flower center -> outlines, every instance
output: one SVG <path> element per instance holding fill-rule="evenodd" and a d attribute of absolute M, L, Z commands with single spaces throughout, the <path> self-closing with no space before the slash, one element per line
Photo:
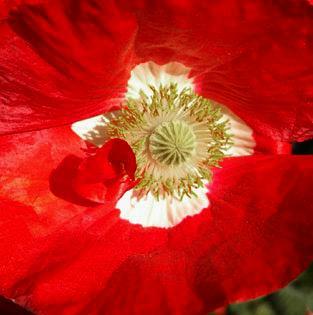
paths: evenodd
<path fill-rule="evenodd" d="M 157 89 L 151 85 L 149 96 L 142 91 L 139 99 L 127 99 L 126 103 L 110 122 L 108 126 L 108 134 L 110 138 L 121 138 L 127 141 L 135 152 L 137 163 L 137 170 L 136 174 L 139 184 L 135 187 L 136 195 L 139 199 L 150 192 L 158 199 L 170 196 L 180 198 L 195 195 L 194 190 L 201 187 L 212 178 L 211 168 L 219 165 L 219 161 L 223 158 L 232 143 L 228 131 L 228 121 L 224 119 L 220 108 L 215 103 L 195 94 L 189 87 L 179 91 L 176 84 L 171 84 L 167 86 L 161 86 Z"/>
<path fill-rule="evenodd" d="M 174 120 L 175 121 L 164 122 L 155 128 L 151 135 L 149 139 L 149 149 L 153 158 L 160 163 L 170 166 L 173 165 L 178 165 L 182 163 L 187 161 L 192 155 L 195 151 L 196 141 L 196 137 L 191 127 L 182 121 Z"/>

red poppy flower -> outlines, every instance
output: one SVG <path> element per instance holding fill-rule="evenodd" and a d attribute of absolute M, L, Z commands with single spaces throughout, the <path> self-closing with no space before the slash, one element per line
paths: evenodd
<path fill-rule="evenodd" d="M 38 314 L 204 314 L 222 305 L 266 294 L 286 284 L 306 268 L 313 257 L 312 203 L 310 197 L 313 180 L 313 157 L 290 155 L 290 142 L 313 138 L 312 34 L 313 9 L 309 1 L 247 1 L 224 0 L 207 2 L 190 0 L 138 1 L 57 0 L 0 1 L 0 29 L 0 148 L 1 152 L 0 229 L 0 293 Z"/>

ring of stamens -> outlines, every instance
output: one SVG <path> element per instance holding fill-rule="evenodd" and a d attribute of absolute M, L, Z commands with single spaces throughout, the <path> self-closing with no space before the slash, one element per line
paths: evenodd
<path fill-rule="evenodd" d="M 196 188 L 203 187 L 204 183 L 211 180 L 212 175 L 211 168 L 218 166 L 226 151 L 231 145 L 231 136 L 228 132 L 228 121 L 224 120 L 220 108 L 214 103 L 196 94 L 192 90 L 187 88 L 180 91 L 175 83 L 167 86 L 161 86 L 157 89 L 150 85 L 151 92 L 149 96 L 142 91 L 140 99 L 128 99 L 119 113 L 109 124 L 108 131 L 110 138 L 121 138 L 127 141 L 135 152 L 137 163 L 136 177 L 140 180 L 135 189 L 138 199 L 150 192 L 157 198 L 164 198 L 170 196 L 180 198 L 193 195 Z"/>

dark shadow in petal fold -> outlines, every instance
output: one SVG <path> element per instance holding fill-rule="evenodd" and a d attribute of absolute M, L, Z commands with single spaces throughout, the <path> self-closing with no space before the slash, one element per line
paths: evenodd
<path fill-rule="evenodd" d="M 32 315 L 33 313 L 12 302 L 11 301 L 0 296 L 0 314 L 5 315 Z"/>
<path fill-rule="evenodd" d="M 50 189 L 53 194 L 58 197 L 75 204 L 88 207 L 92 207 L 97 205 L 115 202 L 128 190 L 134 187 L 137 182 L 134 177 L 136 166 L 136 158 L 130 146 L 124 140 L 118 139 L 112 139 L 92 154 L 83 159 L 70 154 L 52 171 L 49 179 Z"/>
<path fill-rule="evenodd" d="M 59 165 L 56 169 L 52 171 L 49 181 L 51 192 L 56 196 L 65 200 L 73 203 L 79 205 L 89 207 L 96 206 L 97 203 L 87 200 L 83 198 L 76 193 L 73 188 L 73 180 L 76 175 L 78 167 L 80 164 L 82 159 L 77 157 L 73 155 L 68 155 Z"/>
<path fill-rule="evenodd" d="M 292 153 L 297 155 L 308 154 L 313 154 L 313 139 L 312 139 L 301 142 L 294 142 L 292 145 Z"/>

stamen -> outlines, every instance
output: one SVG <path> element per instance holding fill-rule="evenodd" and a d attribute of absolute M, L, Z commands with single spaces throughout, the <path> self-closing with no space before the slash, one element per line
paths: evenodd
<path fill-rule="evenodd" d="M 211 180 L 212 175 L 211 168 L 218 165 L 220 161 L 224 156 L 224 152 L 231 146 L 231 140 L 228 131 L 228 121 L 224 120 L 220 108 L 209 100 L 197 95 L 189 88 L 184 89 L 179 93 L 176 84 L 171 84 L 167 86 L 161 86 L 157 89 L 151 85 L 152 96 L 148 97 L 145 93 L 141 92 L 141 99 L 128 99 L 118 116 L 109 123 L 108 133 L 111 138 L 123 138 L 131 145 L 136 155 L 137 163 L 137 171 L 136 175 L 140 183 L 135 187 L 137 197 L 140 198 L 150 192 L 157 198 L 171 196 L 181 198 L 194 195 L 194 189 L 203 187 L 204 183 Z"/>

